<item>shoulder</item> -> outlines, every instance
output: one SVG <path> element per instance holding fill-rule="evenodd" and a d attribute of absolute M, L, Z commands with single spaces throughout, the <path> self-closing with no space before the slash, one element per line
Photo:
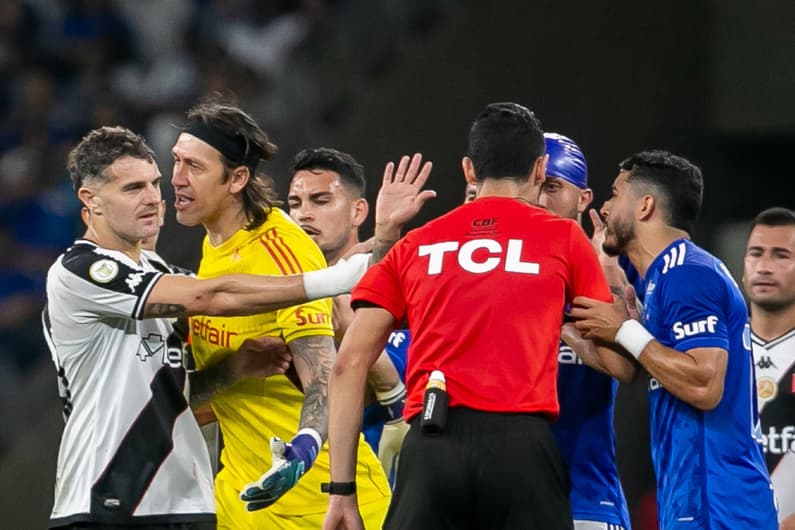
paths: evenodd
<path fill-rule="evenodd" d="M 726 295 L 729 283 L 734 281 L 726 269 L 719 260 L 704 250 L 689 242 L 682 242 L 667 250 L 661 266 L 659 282 L 659 288 L 669 296 L 681 298 L 690 298 L 707 297 L 711 299 Z"/>
<path fill-rule="evenodd" d="M 85 288 L 89 285 L 105 291 L 115 291 L 135 294 L 142 290 L 155 279 L 160 277 L 164 273 L 159 268 L 150 264 L 146 267 L 138 266 L 120 252 L 106 249 L 87 241 L 80 240 L 67 250 L 56 263 L 51 270 L 53 275 L 59 278 L 69 289 Z"/>

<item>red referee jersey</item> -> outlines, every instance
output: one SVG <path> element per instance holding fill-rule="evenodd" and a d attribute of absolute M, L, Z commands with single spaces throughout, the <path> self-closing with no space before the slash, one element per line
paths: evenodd
<path fill-rule="evenodd" d="M 559 412 L 556 389 L 558 346 L 565 304 L 578 295 L 611 301 L 609 288 L 588 238 L 578 224 L 512 198 L 484 197 L 462 206 L 408 234 L 387 254 L 383 261 L 370 269 L 352 293 L 352 303 L 368 302 L 388 310 L 399 322 L 406 318 L 413 337 L 408 352 L 406 380 L 409 393 L 404 413 L 406 420 L 420 412 L 425 382 L 433 369 L 445 372 L 450 406 L 463 406 L 478 410 L 504 412 L 542 412 L 554 419 Z"/>

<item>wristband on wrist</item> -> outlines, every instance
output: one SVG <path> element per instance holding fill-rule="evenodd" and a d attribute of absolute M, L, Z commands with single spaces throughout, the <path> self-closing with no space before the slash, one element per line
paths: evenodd
<path fill-rule="evenodd" d="M 348 482 L 333 482 L 321 483 L 321 492 L 330 494 L 331 495 L 337 495 L 348 496 L 354 494 L 356 491 L 356 481 Z"/>
<path fill-rule="evenodd" d="M 652 334 L 638 321 L 633 319 L 627 319 L 622 323 L 617 332 L 614 341 L 623 347 L 637 360 L 645 348 L 654 338 Z"/>
<path fill-rule="evenodd" d="M 382 392 L 375 392 L 376 399 L 380 405 L 384 407 L 389 417 L 387 424 L 398 420 L 402 420 L 403 411 L 407 392 L 403 382 L 399 381 L 397 385 L 388 391 Z"/>
<path fill-rule="evenodd" d="M 322 446 L 322 440 L 318 432 L 311 428 L 303 428 L 297 432 L 290 442 L 290 450 L 292 455 L 304 462 L 305 468 L 307 472 L 312 466 Z"/>
<path fill-rule="evenodd" d="M 334 265 L 324 269 L 306 272 L 302 276 L 302 280 L 307 299 L 312 300 L 334 296 L 349 292 L 364 274 L 368 267 L 370 254 L 355 254 L 345 259 L 341 259 Z"/>

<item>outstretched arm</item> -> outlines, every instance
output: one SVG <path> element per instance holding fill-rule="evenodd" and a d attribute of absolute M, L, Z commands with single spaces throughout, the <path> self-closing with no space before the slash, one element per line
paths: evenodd
<path fill-rule="evenodd" d="M 369 261 L 369 255 L 356 254 L 330 267 L 298 275 L 280 276 L 269 276 L 238 274 L 208 279 L 200 279 L 179 275 L 163 275 L 156 283 L 146 301 L 143 313 L 143 318 L 155 318 L 200 315 L 241 316 L 269 312 L 317 299 L 349 292 L 365 272 Z"/>
<path fill-rule="evenodd" d="M 585 338 L 599 340 L 620 345 L 632 355 L 646 371 L 676 397 L 701 410 L 710 410 L 717 406 L 722 397 L 729 353 L 725 349 L 713 347 L 693 348 L 683 352 L 665 346 L 655 339 L 638 320 L 631 318 L 622 299 L 616 299 L 612 304 L 578 296 L 570 313 L 577 321 L 575 325 Z"/>

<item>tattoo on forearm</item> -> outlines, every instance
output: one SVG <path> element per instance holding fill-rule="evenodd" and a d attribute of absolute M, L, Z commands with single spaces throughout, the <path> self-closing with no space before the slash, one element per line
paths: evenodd
<path fill-rule="evenodd" d="M 396 240 L 391 240 L 381 239 L 375 238 L 374 243 L 372 254 L 372 262 L 376 263 L 380 262 L 396 242 Z"/>
<path fill-rule="evenodd" d="M 169 317 L 183 315 L 185 312 L 185 306 L 180 304 L 155 303 L 151 303 L 145 305 L 144 314 L 147 317 Z"/>
<path fill-rule="evenodd" d="M 296 339 L 289 344 L 290 349 L 299 372 L 304 389 L 304 401 L 299 424 L 299 429 L 308 427 L 316 430 L 320 434 L 322 439 L 326 440 L 328 429 L 328 384 L 331 368 L 336 351 L 334 346 L 333 337 L 327 336 L 312 336 Z"/>
<path fill-rule="evenodd" d="M 236 380 L 228 363 L 222 361 L 209 368 L 199 371 L 189 373 L 190 391 L 190 404 L 192 408 L 196 408 L 208 402 L 218 393 L 226 389 L 233 384 Z"/>

